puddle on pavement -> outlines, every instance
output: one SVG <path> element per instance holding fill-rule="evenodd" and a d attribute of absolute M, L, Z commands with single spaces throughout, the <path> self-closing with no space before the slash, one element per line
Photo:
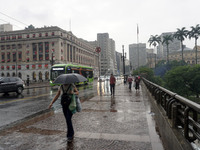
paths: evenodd
<path fill-rule="evenodd" d="M 26 128 L 21 128 L 18 132 L 26 133 L 30 133 L 44 135 L 54 135 L 58 134 L 63 133 L 63 131 L 55 130 L 42 129 L 33 127 L 27 127 L 29 128 L 24 127 Z"/>
<path fill-rule="evenodd" d="M 117 112 L 119 111 L 115 110 L 111 109 L 110 112 Z"/>

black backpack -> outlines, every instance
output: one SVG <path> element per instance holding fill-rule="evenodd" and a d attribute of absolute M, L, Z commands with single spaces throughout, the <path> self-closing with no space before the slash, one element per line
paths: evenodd
<path fill-rule="evenodd" d="M 61 85 L 63 93 L 61 96 L 61 104 L 64 108 L 64 106 L 69 106 L 70 102 L 71 102 L 71 98 L 69 94 L 67 94 L 68 90 L 70 89 L 71 85 L 69 86 L 66 92 L 64 92 L 63 85 Z"/>

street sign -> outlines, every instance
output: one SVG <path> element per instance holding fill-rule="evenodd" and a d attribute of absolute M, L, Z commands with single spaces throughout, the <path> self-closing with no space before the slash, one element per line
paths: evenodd
<path fill-rule="evenodd" d="M 96 47 L 96 50 L 94 50 L 98 53 L 102 52 L 101 51 L 101 48 L 100 47 Z"/>

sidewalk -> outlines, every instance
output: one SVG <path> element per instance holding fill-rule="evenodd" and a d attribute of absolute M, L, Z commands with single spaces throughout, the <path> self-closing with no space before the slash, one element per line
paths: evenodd
<path fill-rule="evenodd" d="M 89 100 L 82 103 L 83 111 L 80 113 L 76 113 L 73 117 L 73 122 L 75 133 L 75 137 L 73 143 L 67 143 L 66 138 L 66 125 L 64 117 L 61 110 L 53 111 L 34 118 L 20 126 L 11 129 L 0 134 L 0 150 L 6 149 L 7 150 L 19 149 L 20 150 L 24 149 L 35 150 L 60 150 L 69 149 L 74 150 L 78 149 L 83 150 L 133 150 L 162 150 L 163 148 L 155 129 L 156 128 L 154 123 L 153 114 L 150 109 L 150 105 L 144 89 L 137 92 L 133 89 L 129 92 L 128 85 L 119 84 L 116 89 L 114 98 L 107 94 L 100 96 L 96 96 Z"/>

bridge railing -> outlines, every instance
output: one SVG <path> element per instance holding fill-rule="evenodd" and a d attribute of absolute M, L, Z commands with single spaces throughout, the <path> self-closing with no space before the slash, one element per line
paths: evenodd
<path fill-rule="evenodd" d="M 192 101 L 181 96 L 166 89 L 147 80 L 143 78 L 143 81 L 150 92 L 156 101 L 158 105 L 160 105 L 166 113 L 167 116 L 173 128 L 176 128 L 182 131 L 183 131 L 183 136 L 190 142 L 192 142 L 196 140 L 200 141 L 200 105 Z"/>

